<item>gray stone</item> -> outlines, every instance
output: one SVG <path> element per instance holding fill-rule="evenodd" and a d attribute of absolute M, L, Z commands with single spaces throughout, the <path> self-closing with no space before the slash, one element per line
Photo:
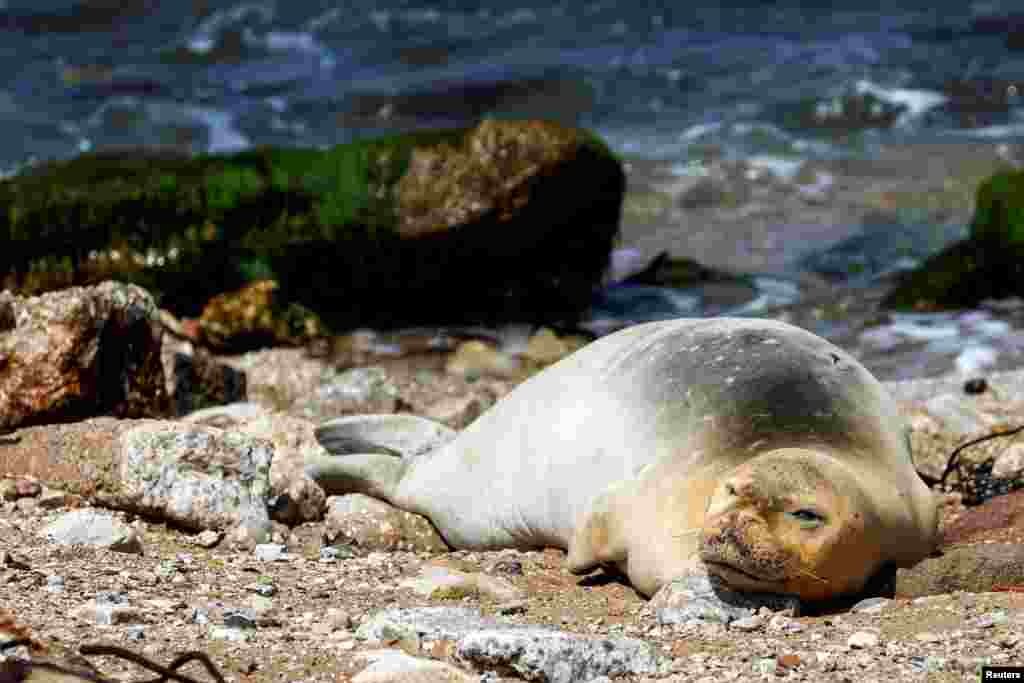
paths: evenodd
<path fill-rule="evenodd" d="M 141 542 L 133 528 L 115 518 L 111 514 L 92 509 L 79 509 L 64 514 L 42 530 L 41 534 L 53 541 L 63 545 L 84 545 L 140 555 L 143 551 Z"/>
<path fill-rule="evenodd" d="M 877 613 L 893 604 L 893 600 L 883 597 L 870 597 L 859 601 L 850 608 L 851 612 Z"/>
<path fill-rule="evenodd" d="M 424 608 L 400 608 L 384 610 L 375 614 L 361 624 L 356 633 L 356 638 L 377 641 L 388 639 L 387 633 L 405 633 L 412 634 L 424 639 L 437 640 L 455 640 L 469 632 L 486 629 L 500 628 L 504 625 L 495 619 L 481 616 L 477 610 L 468 608 L 442 607 L 428 607 Z"/>
<path fill-rule="evenodd" d="M 280 544 L 264 543 L 256 546 L 254 552 L 256 559 L 264 562 L 283 561 L 291 559 L 290 555 L 287 552 L 287 547 Z"/>
<path fill-rule="evenodd" d="M 463 671 L 447 663 L 418 657 L 413 657 L 399 650 L 388 649 L 360 653 L 360 657 L 367 659 L 371 662 L 365 669 L 352 678 L 352 683 L 477 683 L 478 677 Z"/>
<path fill-rule="evenodd" d="M 607 638 L 579 635 L 542 628 L 523 628 L 519 629 L 492 629 L 471 632 L 460 639 L 456 646 L 456 658 L 479 670 L 496 669 L 500 671 L 510 668 L 525 679 L 557 683 L 582 683 L 597 676 L 650 675 L 659 672 L 659 657 L 652 647 L 643 641 L 627 638 Z"/>
<path fill-rule="evenodd" d="M 652 674 L 659 670 L 660 661 L 655 651 L 644 642 L 632 639 L 610 639 L 573 634 L 543 627 L 515 624 L 481 616 L 477 609 L 437 607 L 391 609 L 376 613 L 364 622 L 355 633 L 357 638 L 374 641 L 415 639 L 420 640 L 456 640 L 456 657 L 479 670 L 494 669 L 511 669 L 531 680 L 566 682 L 585 681 L 600 675 L 629 675 Z"/>
<path fill-rule="evenodd" d="M 651 599 L 650 606 L 655 608 L 659 624 L 680 624 L 695 620 L 728 624 L 738 619 L 753 616 L 759 608 L 766 607 L 774 611 L 793 610 L 793 615 L 799 615 L 801 607 L 799 599 L 793 596 L 762 593 L 741 593 L 730 590 L 716 577 L 703 573 L 693 573 L 678 578 L 662 587 Z"/>
<path fill-rule="evenodd" d="M 290 525 L 319 520 L 323 515 L 326 499 L 324 491 L 304 474 L 305 455 L 309 450 L 323 451 L 314 435 L 315 424 L 311 421 L 282 414 L 263 414 L 242 422 L 235 429 L 256 438 L 264 439 L 273 444 L 274 455 L 269 471 L 271 495 L 277 499 L 272 507 L 272 515 L 275 520 Z"/>
<path fill-rule="evenodd" d="M 269 472 L 273 456 L 273 447 L 269 442 L 236 432 L 225 432 L 214 428 L 170 422 L 144 423 L 123 433 L 119 436 L 121 486 L 113 506 L 165 519 L 195 530 L 224 528 L 241 523 L 252 524 L 270 523 L 266 505 L 270 491 Z"/>

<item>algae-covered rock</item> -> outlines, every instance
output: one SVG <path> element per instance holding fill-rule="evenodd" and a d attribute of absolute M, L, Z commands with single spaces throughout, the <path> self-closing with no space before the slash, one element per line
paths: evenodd
<path fill-rule="evenodd" d="M 931 309 L 969 307 L 987 298 L 1001 298 L 1024 295 L 1024 181 L 1024 171 L 1001 171 L 982 183 L 977 192 L 976 208 L 969 237 L 953 244 L 929 258 L 915 270 L 902 276 L 894 290 L 884 300 L 883 305 L 895 308 Z"/>
<path fill-rule="evenodd" d="M 344 240 L 316 240 L 288 245 L 273 265 L 286 296 L 298 299 L 321 314 L 328 324 L 384 326 L 392 324 L 570 318 L 585 308 L 606 267 L 617 231 L 625 180 L 621 165 L 600 142 L 583 132 L 546 121 L 483 121 L 457 142 L 419 146 L 411 154 L 407 170 L 394 187 L 395 227 L 390 231 L 379 230 L 362 241 L 352 234 Z"/>
<path fill-rule="evenodd" d="M 217 295 L 206 304 L 199 319 L 203 340 L 213 348 L 224 351 L 239 352 L 269 346 L 297 344 L 323 336 L 325 331 L 318 317 L 300 304 L 280 301 L 277 283 L 272 280 L 258 280 L 238 290 Z"/>
<path fill-rule="evenodd" d="M 539 121 L 485 121 L 474 129 L 423 131 L 341 145 L 328 150 L 260 148 L 229 156 L 188 157 L 140 152 L 94 154 L 44 165 L 0 182 L 0 238 L 7 247 L 0 255 L 0 275 L 21 291 L 33 292 L 112 278 L 134 282 L 152 291 L 160 306 L 178 315 L 196 316 L 210 297 L 257 280 L 277 280 L 282 302 L 298 301 L 322 315 L 330 325 L 378 325 L 404 321 L 557 316 L 582 310 L 605 267 L 617 228 L 624 186 L 622 167 L 602 143 L 584 131 Z"/>

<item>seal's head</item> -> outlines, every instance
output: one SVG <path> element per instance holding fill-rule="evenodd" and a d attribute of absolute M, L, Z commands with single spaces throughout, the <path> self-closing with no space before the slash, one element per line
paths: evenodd
<path fill-rule="evenodd" d="M 699 540 L 699 556 L 709 571 L 730 586 L 740 591 L 794 594 L 810 602 L 858 592 L 883 563 L 880 516 L 860 478 L 844 463 L 826 453 L 808 449 L 778 449 L 757 456 L 724 475 L 710 498 Z"/>

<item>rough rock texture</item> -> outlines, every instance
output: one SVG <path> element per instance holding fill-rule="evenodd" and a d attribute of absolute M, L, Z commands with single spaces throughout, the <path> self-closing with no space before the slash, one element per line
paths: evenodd
<path fill-rule="evenodd" d="M 142 544 L 134 529 L 107 513 L 92 509 L 80 509 L 66 513 L 46 527 L 42 533 L 49 539 L 64 545 L 83 544 L 109 549 L 113 551 L 140 554 L 142 550 Z"/>
<path fill-rule="evenodd" d="M 774 610 L 790 610 L 795 616 L 801 613 L 801 604 L 799 598 L 784 595 L 739 593 L 728 589 L 715 577 L 705 574 L 693 574 L 676 579 L 662 587 L 650 600 L 650 606 L 655 609 L 659 622 L 665 624 L 681 624 L 691 620 L 717 622 L 727 624 L 735 620 L 753 616 L 760 607 L 767 607 Z"/>
<path fill-rule="evenodd" d="M 124 432 L 118 438 L 121 490 L 105 502 L 111 507 L 157 516 L 191 529 L 216 529 L 238 524 L 270 527 L 266 504 L 270 494 L 269 474 L 274 447 L 265 440 L 213 428 L 169 423 L 149 423 Z"/>
<path fill-rule="evenodd" d="M 319 318 L 312 312 L 298 304 L 279 301 L 277 283 L 271 280 L 258 280 L 237 291 L 223 293 L 212 298 L 203 308 L 199 321 L 203 340 L 210 346 L 220 352 L 241 352 L 252 349 L 280 345 L 294 345 L 322 336 L 325 331 Z"/>
<path fill-rule="evenodd" d="M 73 424 L 34 427 L 18 430 L 15 440 L 0 449 L 0 474 L 34 477 L 48 486 L 57 487 L 97 505 L 155 517 L 192 529 L 220 529 L 239 524 L 255 529 L 268 529 L 269 474 L 274 447 L 267 441 L 244 434 L 225 432 L 216 428 L 165 421 L 121 421 L 110 418 L 97 418 Z"/>
<path fill-rule="evenodd" d="M 151 296 L 139 287 L 113 282 L 106 282 L 93 287 L 72 288 L 32 298 L 14 297 L 10 304 L 16 317 L 16 326 L 0 333 L 0 429 L 107 414 L 123 417 L 164 416 L 169 412 L 160 353 L 160 327 L 157 309 Z"/>
<path fill-rule="evenodd" d="M 352 544 L 366 550 L 410 550 L 422 552 L 444 552 L 448 550 L 448 546 L 425 517 L 401 510 L 381 501 L 362 494 L 350 494 L 342 496 L 333 496 L 327 500 L 327 510 L 325 516 L 325 536 L 330 543 L 341 543 Z"/>
<path fill-rule="evenodd" d="M 390 609 L 376 613 L 357 630 L 357 637 L 368 640 L 439 639 L 456 641 L 455 658 L 480 670 L 495 670 L 521 676 L 527 679 L 557 683 L 583 682 L 600 675 L 651 674 L 658 672 L 660 660 L 654 649 L 642 641 L 630 638 L 600 638 L 483 617 L 474 609 L 426 607 L 428 608 Z"/>
<path fill-rule="evenodd" d="M 304 474 L 305 455 L 310 450 L 323 452 L 314 435 L 315 424 L 311 421 L 280 414 L 258 415 L 240 422 L 234 429 L 252 437 L 269 441 L 273 446 L 273 460 L 269 469 L 270 494 L 274 497 L 273 514 L 274 519 L 286 524 L 293 525 L 322 518 L 326 501 L 324 491 Z"/>
<path fill-rule="evenodd" d="M 975 213 L 968 237 L 953 244 L 927 259 L 916 269 L 900 278 L 897 286 L 885 298 L 882 305 L 898 308 L 934 309 L 939 308 L 967 308 L 975 306 L 984 299 L 1000 299 L 1021 295 L 1021 260 L 1024 255 L 1024 212 L 1021 205 L 1024 185 L 1024 170 L 1007 170 L 993 175 L 978 187 Z"/>
<path fill-rule="evenodd" d="M 1024 586 L 1024 546 L 1017 544 L 980 544 L 969 546 L 946 548 L 940 557 L 929 558 L 908 569 L 902 569 L 897 572 L 896 594 L 901 597 L 914 597 L 943 594 L 959 590 L 978 593 L 991 591 L 998 586 Z"/>
<path fill-rule="evenodd" d="M 480 678 L 446 663 L 419 657 L 413 657 L 399 650 L 377 650 L 362 654 L 371 663 L 352 679 L 353 683 L 478 683 Z"/>
<path fill-rule="evenodd" d="M 339 329 L 356 326 L 391 327 L 403 324 L 469 323 L 533 320 L 560 320 L 581 314 L 589 304 L 593 288 L 600 283 L 617 232 L 626 179 L 620 163 L 603 144 L 587 132 L 544 121 L 487 120 L 471 130 L 414 145 L 407 164 L 394 154 L 382 154 L 372 175 L 391 176 L 400 168 L 396 184 L 382 188 L 383 196 L 393 196 L 394 227 L 385 229 L 368 222 L 366 231 L 339 240 L 311 239 L 286 245 L 271 263 L 285 296 L 315 309 L 329 326 Z"/>
<path fill-rule="evenodd" d="M 459 640 L 456 649 L 456 658 L 482 670 L 494 670 L 517 674 L 525 679 L 553 683 L 569 683 L 588 681 L 598 676 L 619 676 L 657 673 L 659 660 L 653 649 L 644 641 L 628 638 L 603 638 L 573 634 L 538 628 L 526 628 L 511 630 L 483 630 L 468 634 Z"/>

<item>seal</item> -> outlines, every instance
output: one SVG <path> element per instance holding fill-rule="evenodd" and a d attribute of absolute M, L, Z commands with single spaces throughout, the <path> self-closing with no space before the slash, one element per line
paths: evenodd
<path fill-rule="evenodd" d="M 910 566 L 933 552 L 937 543 L 937 503 L 915 470 L 905 428 L 894 403 L 867 370 L 843 350 L 803 329 L 776 321 L 734 318 L 672 320 L 639 325 L 603 337 L 525 381 L 459 434 L 414 415 L 345 417 L 320 426 L 315 434 L 328 453 L 310 454 L 305 471 L 329 493 L 363 492 L 429 518 L 450 546 L 467 549 L 559 547 L 568 550 L 567 569 L 580 575 L 603 565 L 623 573 L 641 594 L 651 595 L 673 578 L 702 569 L 739 591 L 791 594 L 812 602 L 859 592 L 883 568 Z"/>

